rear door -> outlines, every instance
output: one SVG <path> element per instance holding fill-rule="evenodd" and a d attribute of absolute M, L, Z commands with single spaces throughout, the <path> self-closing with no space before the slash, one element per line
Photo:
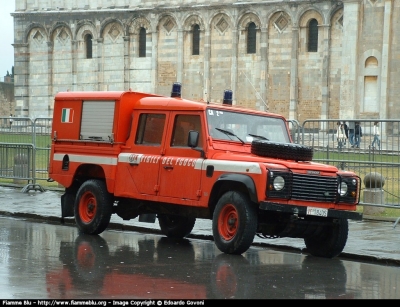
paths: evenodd
<path fill-rule="evenodd" d="M 135 135 L 131 135 L 131 139 L 126 143 L 132 145 L 128 148 L 122 150 L 124 151 L 119 155 L 118 164 L 116 188 L 116 193 L 118 196 L 133 197 L 137 197 L 137 193 L 144 195 L 154 195 L 158 193 L 159 189 L 159 170 L 162 159 L 168 116 L 168 112 L 144 111 L 139 113 L 135 113 L 136 118 L 133 121 L 133 127 L 137 127 Z"/>

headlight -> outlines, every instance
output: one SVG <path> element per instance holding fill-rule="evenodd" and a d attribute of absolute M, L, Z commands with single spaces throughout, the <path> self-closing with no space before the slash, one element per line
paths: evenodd
<path fill-rule="evenodd" d="M 345 196 L 347 194 L 348 190 L 348 186 L 346 182 L 342 181 L 338 188 L 338 192 L 341 197 Z"/>
<path fill-rule="evenodd" d="M 266 194 L 267 198 L 273 198 L 290 199 L 291 194 L 292 178 L 292 173 L 288 171 L 274 170 L 269 170 L 268 178 L 267 179 Z"/>
<path fill-rule="evenodd" d="M 354 204 L 358 203 L 359 199 L 360 191 L 360 187 L 361 179 L 358 177 L 352 177 L 340 176 L 339 180 L 338 193 L 339 197 L 338 202 L 341 203 L 347 203 Z"/>
<path fill-rule="evenodd" d="M 275 177 L 273 181 L 273 185 L 275 190 L 280 191 L 285 187 L 285 180 L 282 176 L 278 176 L 276 177 Z"/>

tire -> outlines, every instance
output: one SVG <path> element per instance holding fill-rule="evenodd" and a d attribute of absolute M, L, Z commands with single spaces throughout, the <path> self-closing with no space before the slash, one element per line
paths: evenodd
<path fill-rule="evenodd" d="M 348 236 L 348 219 L 338 219 L 338 222 L 328 223 L 322 233 L 316 236 L 311 236 L 304 239 L 306 249 L 311 255 L 319 257 L 328 258 L 333 258 L 339 255 L 343 250 L 346 244 Z"/>
<path fill-rule="evenodd" d="M 259 156 L 289 160 L 302 161 L 311 161 L 313 158 L 313 148 L 311 147 L 293 143 L 280 143 L 272 142 L 264 140 L 253 140 L 251 146 L 251 153 Z"/>
<path fill-rule="evenodd" d="M 242 193 L 234 191 L 229 191 L 222 195 L 217 204 L 213 215 L 212 228 L 215 244 L 220 251 L 229 254 L 242 254 L 249 248 L 253 241 L 257 228 L 257 208 L 250 200 L 247 196 Z"/>
<path fill-rule="evenodd" d="M 112 213 L 113 205 L 113 199 L 111 194 L 107 190 L 106 185 L 103 181 L 97 180 L 88 180 L 82 184 L 78 191 L 74 207 L 75 220 L 78 228 L 82 233 L 94 235 L 102 233 L 106 229 L 109 224 Z"/>
<path fill-rule="evenodd" d="M 189 235 L 193 229 L 196 219 L 191 217 L 169 215 L 159 214 L 158 218 L 161 231 L 164 235 L 170 238 L 176 238 L 180 239 L 185 237 Z"/>

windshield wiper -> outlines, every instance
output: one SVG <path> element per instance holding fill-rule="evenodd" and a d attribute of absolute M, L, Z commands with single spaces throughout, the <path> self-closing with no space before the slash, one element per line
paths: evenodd
<path fill-rule="evenodd" d="M 269 141 L 269 139 L 263 136 L 259 135 L 251 134 L 247 134 L 250 136 L 261 139 Z"/>
<path fill-rule="evenodd" d="M 231 131 L 219 128 L 214 128 L 217 130 L 229 136 L 233 136 L 237 138 L 242 144 L 245 144 L 245 142 L 235 134 L 232 132 Z"/>

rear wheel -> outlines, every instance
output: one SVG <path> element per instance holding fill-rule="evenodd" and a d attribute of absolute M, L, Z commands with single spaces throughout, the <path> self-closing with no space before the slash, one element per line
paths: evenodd
<path fill-rule="evenodd" d="M 220 198 L 217 204 L 213 215 L 212 228 L 215 243 L 219 250 L 228 254 L 241 254 L 249 248 L 253 241 L 257 228 L 257 209 L 256 207 L 245 194 L 234 191 L 229 191 Z"/>
<path fill-rule="evenodd" d="M 161 232 L 165 235 L 170 238 L 183 238 L 189 235 L 193 229 L 196 219 L 192 217 L 177 216 L 173 215 L 169 215 L 160 214 L 158 217 Z"/>
<path fill-rule="evenodd" d="M 314 256 L 328 258 L 332 258 L 338 256 L 343 250 L 346 244 L 348 236 L 348 219 L 339 219 L 327 224 L 319 235 L 318 235 L 305 238 L 304 240 L 307 250 L 310 254 Z"/>
<path fill-rule="evenodd" d="M 82 233 L 89 234 L 100 234 L 107 228 L 112 214 L 113 200 L 112 195 L 107 190 L 106 185 L 103 181 L 97 180 L 88 180 L 82 184 L 78 191 L 74 207 L 74 213 L 77 226 Z"/>

